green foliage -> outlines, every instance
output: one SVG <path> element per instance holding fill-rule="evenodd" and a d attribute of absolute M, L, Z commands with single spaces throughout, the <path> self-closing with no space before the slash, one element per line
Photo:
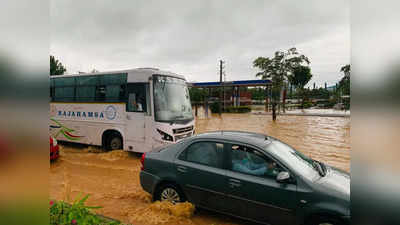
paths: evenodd
<path fill-rule="evenodd" d="M 119 222 L 109 221 L 94 214 L 90 210 L 100 208 L 102 207 L 96 207 L 86 206 L 85 203 L 89 196 L 90 195 L 86 195 L 86 196 L 79 200 L 75 200 L 73 204 L 71 205 L 63 201 L 54 202 L 50 202 L 50 225 L 69 225 L 73 224 L 82 225 L 115 225 L 120 224 Z"/>
<path fill-rule="evenodd" d="M 265 95 L 266 93 L 265 89 L 261 88 L 250 88 L 247 90 L 251 93 L 252 99 L 253 100 L 263 100 L 265 99 Z"/>
<path fill-rule="evenodd" d="M 210 104 L 210 109 L 212 113 L 220 113 L 219 103 L 218 102 L 214 102 Z"/>
<path fill-rule="evenodd" d="M 325 104 L 325 107 L 328 108 L 333 108 L 333 106 L 337 103 L 336 99 L 331 99 L 328 101 L 329 102 Z"/>
<path fill-rule="evenodd" d="M 346 77 L 347 76 L 350 76 L 351 67 L 350 64 L 348 64 L 346 65 L 342 67 L 341 67 L 340 71 L 344 73 Z"/>
<path fill-rule="evenodd" d="M 343 99 L 344 108 L 347 110 L 350 110 L 350 99 Z"/>
<path fill-rule="evenodd" d="M 226 107 L 224 112 L 229 113 L 246 113 L 251 111 L 251 107 L 249 106 L 230 106 Z M 210 104 L 210 109 L 212 113 L 219 113 L 219 103 L 217 102 L 215 102 Z"/>
<path fill-rule="evenodd" d="M 308 94 L 304 88 L 305 85 L 310 81 L 312 77 L 311 70 L 308 66 L 303 66 L 301 65 L 293 69 L 293 73 L 291 73 L 288 77 L 289 82 L 298 90 L 299 94 L 303 100 L 304 103 L 304 101 L 308 95 Z M 303 109 L 305 106 L 305 104 L 303 104 Z"/>
<path fill-rule="evenodd" d="M 247 113 L 251 111 L 251 107 L 249 106 L 228 106 L 230 107 L 226 107 L 225 112 L 230 113 Z"/>
<path fill-rule="evenodd" d="M 191 102 L 199 102 L 204 101 L 204 99 L 208 97 L 208 92 L 206 90 L 198 88 L 189 88 L 189 90 L 190 98 Z"/>
<path fill-rule="evenodd" d="M 339 85 L 338 89 L 339 87 L 339 89 L 342 93 L 342 95 L 350 95 L 350 78 L 344 77 L 340 80 Z"/>
<path fill-rule="evenodd" d="M 297 88 L 303 89 L 306 84 L 311 80 L 312 76 L 310 67 L 306 66 L 299 66 L 293 69 L 293 73 L 288 76 L 288 79 L 291 84 Z"/>
<path fill-rule="evenodd" d="M 344 73 L 344 77 L 340 80 L 338 89 L 342 92 L 342 95 L 350 95 L 350 75 L 351 69 L 349 64 L 344 66 L 343 66 L 340 71 Z"/>
<path fill-rule="evenodd" d="M 259 68 L 261 71 L 256 74 L 256 77 L 261 77 L 261 79 L 271 79 L 272 87 L 272 100 L 276 102 L 279 100 L 280 92 L 285 80 L 294 73 L 295 68 L 300 66 L 305 63 L 308 64 L 310 63 L 307 57 L 298 53 L 296 48 L 291 48 L 285 52 L 281 51 L 276 51 L 273 58 L 265 57 L 259 57 L 253 61 L 253 66 Z"/>
<path fill-rule="evenodd" d="M 60 75 L 64 74 L 65 71 L 66 73 L 66 69 L 59 60 L 55 59 L 55 57 L 51 55 L 50 56 L 50 75 Z"/>
<path fill-rule="evenodd" d="M 305 93 L 310 97 L 308 98 L 319 99 L 329 99 L 329 98 L 331 94 L 329 91 L 324 88 L 318 88 L 320 89 L 304 90 L 308 93 Z"/>
<path fill-rule="evenodd" d="M 289 48 L 286 52 L 280 51 L 276 51 L 273 58 L 263 57 L 259 57 L 253 61 L 253 67 L 258 67 L 261 71 L 256 74 L 256 77 L 260 77 L 263 79 L 271 79 L 272 89 L 271 87 L 272 109 L 272 117 L 275 122 L 276 118 L 276 106 L 279 101 L 280 97 L 280 92 L 285 84 L 285 81 L 294 73 L 294 69 L 300 66 L 305 63 L 308 65 L 310 63 L 308 58 L 304 55 L 299 54 L 296 48 Z"/>
<path fill-rule="evenodd" d="M 308 101 L 304 102 L 303 108 L 307 109 L 312 107 L 313 106 L 312 102 Z"/>

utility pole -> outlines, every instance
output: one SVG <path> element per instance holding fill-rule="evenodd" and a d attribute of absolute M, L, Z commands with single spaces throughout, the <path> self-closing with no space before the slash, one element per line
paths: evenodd
<path fill-rule="evenodd" d="M 226 73 L 224 70 L 223 73 L 224 77 L 223 82 L 223 107 L 224 111 L 226 109 L 225 94 L 226 96 L 225 91 L 225 87 L 226 77 Z"/>
<path fill-rule="evenodd" d="M 222 106 L 223 90 L 223 78 L 222 80 L 224 66 L 223 65 L 225 62 L 222 60 L 220 60 L 220 91 L 219 106 L 219 113 L 221 116 L 222 110 Z"/>

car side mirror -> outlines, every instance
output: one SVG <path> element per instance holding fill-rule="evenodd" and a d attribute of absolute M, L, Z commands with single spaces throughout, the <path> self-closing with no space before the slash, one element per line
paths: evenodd
<path fill-rule="evenodd" d="M 285 183 L 291 180 L 289 179 L 291 178 L 289 172 L 285 171 L 281 171 L 283 172 L 279 172 L 276 178 L 276 181 L 279 183 Z"/>

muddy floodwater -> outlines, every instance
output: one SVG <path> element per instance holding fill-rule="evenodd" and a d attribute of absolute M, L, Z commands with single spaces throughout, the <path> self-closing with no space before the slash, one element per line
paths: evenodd
<path fill-rule="evenodd" d="M 87 205 L 103 206 L 95 212 L 120 220 L 125 223 L 137 225 L 148 225 L 159 224 L 163 225 L 184 224 L 213 225 L 244 224 L 251 224 L 241 220 L 202 210 L 196 210 L 193 215 L 194 207 L 190 204 L 180 204 L 174 205 L 167 203 L 151 203 L 151 197 L 141 189 L 139 181 L 140 159 L 137 154 L 120 151 L 104 152 L 93 147 L 67 144 L 62 146 L 60 159 L 50 165 L 50 199 L 72 201 L 81 194 L 90 194 Z M 218 130 L 239 130 L 263 133 L 277 138 L 285 142 L 311 157 L 336 167 L 350 171 L 350 118 L 330 117 L 288 116 L 279 116 L 277 121 L 273 123 L 270 115 L 244 114 L 225 114 L 221 117 L 213 114 L 206 118 L 200 112 L 196 122 L 196 133 Z"/>

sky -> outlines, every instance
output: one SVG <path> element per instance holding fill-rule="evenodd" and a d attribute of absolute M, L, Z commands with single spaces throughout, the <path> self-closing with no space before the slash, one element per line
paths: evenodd
<path fill-rule="evenodd" d="M 188 81 L 219 81 L 219 60 L 225 60 L 226 81 L 256 79 L 255 74 L 259 71 L 251 65 L 258 56 L 273 57 L 275 51 L 296 47 L 300 53 L 306 55 L 311 61 L 310 65 L 313 77 L 308 86 L 315 82 L 317 86 L 323 86 L 326 81 L 330 86 L 342 78 L 340 70 L 342 66 L 350 63 L 350 3 L 346 0 L 325 1 L 315 0 L 300 1 L 274 0 L 252 0 L 244 1 L 234 0 L 170 1 L 136 0 L 132 1 L 124 0 L 115 1 L 103 0 L 94 1 L 90 0 L 84 1 L 57 0 L 51 1 L 50 14 L 51 31 L 50 52 L 66 66 L 68 73 L 87 72 L 93 69 L 104 71 L 120 70 L 141 67 L 154 67 L 184 75 Z"/>

